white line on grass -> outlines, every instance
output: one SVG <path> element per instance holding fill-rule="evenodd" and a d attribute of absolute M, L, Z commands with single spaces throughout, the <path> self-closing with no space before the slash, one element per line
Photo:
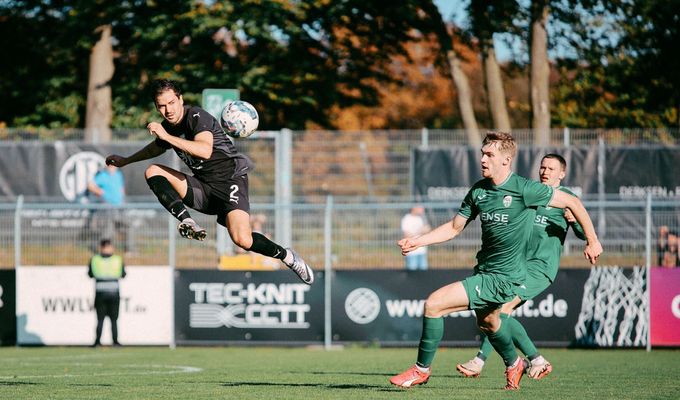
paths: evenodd
<path fill-rule="evenodd" d="M 0 379 L 24 379 L 55 378 L 75 378 L 79 377 L 106 376 L 150 375 L 168 374 L 187 373 L 194 373 L 203 371 L 203 369 L 198 367 L 175 365 L 151 364 L 147 365 L 133 364 L 119 365 L 119 367 L 129 368 L 146 368 L 171 369 L 168 371 L 155 371 L 123 372 L 119 373 L 115 372 L 95 373 L 88 372 L 81 374 L 72 374 L 68 373 L 55 375 L 14 375 L 0 376 Z M 113 366 L 109 365 L 107 366 L 110 368 Z"/>

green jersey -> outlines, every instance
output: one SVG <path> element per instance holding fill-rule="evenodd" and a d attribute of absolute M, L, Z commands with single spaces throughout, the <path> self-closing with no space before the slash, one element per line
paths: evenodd
<path fill-rule="evenodd" d="M 523 284 L 526 273 L 526 253 L 527 243 L 531 235 L 537 206 L 547 206 L 553 197 L 554 188 L 511 173 L 507 179 L 499 185 L 494 185 L 490 179 L 484 179 L 474 184 L 463 201 L 458 214 L 469 220 L 480 217 L 482 230 L 482 246 L 477 255 L 477 263 L 474 273 L 492 273 L 504 276 L 510 282 Z"/>
<path fill-rule="evenodd" d="M 572 226 L 577 238 L 586 239 L 581 226 L 577 223 L 569 224 L 564 217 L 564 210 L 559 208 L 555 208 L 548 206 L 537 208 L 533 226 L 533 234 L 528 244 L 527 253 L 527 257 L 530 267 L 538 269 L 552 282 L 555 278 L 559 267 L 560 258 L 565 238 L 570 225 Z M 575 196 L 573 192 L 563 187 L 558 187 L 558 189 L 570 195 Z"/>

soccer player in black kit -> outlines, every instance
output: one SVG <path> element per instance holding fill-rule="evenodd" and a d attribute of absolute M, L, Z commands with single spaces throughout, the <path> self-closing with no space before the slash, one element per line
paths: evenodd
<path fill-rule="evenodd" d="M 205 110 L 197 106 L 185 105 L 177 82 L 162 79 L 153 82 L 153 98 L 158 111 L 164 119 L 163 123 L 152 122 L 147 125 L 148 130 L 156 139 L 129 157 L 109 155 L 105 163 L 121 167 L 136 162 L 157 157 L 171 147 L 194 174 L 188 175 L 163 165 L 153 164 L 146 169 L 145 176 L 147 183 L 162 205 L 179 221 L 178 229 L 181 236 L 191 239 L 204 240 L 207 232 L 192 219 L 185 205 L 208 215 L 217 215 L 217 223 L 226 227 L 233 242 L 245 250 L 279 259 L 297 274 L 304 283 L 311 285 L 314 279 L 312 270 L 296 252 L 289 248 L 285 249 L 258 232 L 252 232 L 249 213 L 248 172 L 251 167 L 249 159 L 237 151 L 231 140 L 223 131 L 218 121 Z"/>

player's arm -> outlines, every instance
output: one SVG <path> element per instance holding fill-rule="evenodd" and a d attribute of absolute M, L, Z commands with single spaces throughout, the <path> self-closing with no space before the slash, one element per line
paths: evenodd
<path fill-rule="evenodd" d="M 559 190 L 555 190 L 552 199 L 548 205 L 552 207 L 563 208 L 569 208 L 578 222 L 583 228 L 587 243 L 584 253 L 586 258 L 594 265 L 599 256 L 602 252 L 602 247 L 598 239 L 591 219 L 581 201 L 576 197 Z"/>
<path fill-rule="evenodd" d="M 564 211 L 564 216 L 569 225 L 572 229 L 576 237 L 582 240 L 586 240 L 585 232 L 574 216 L 570 209 L 566 208 Z"/>
<path fill-rule="evenodd" d="M 188 140 L 168 134 L 161 124 L 157 122 L 152 122 L 147 125 L 147 128 L 151 134 L 168 143 L 174 147 L 200 159 L 209 159 L 212 154 L 213 148 L 213 136 L 211 131 L 202 131 L 196 134 L 193 140 Z"/>
<path fill-rule="evenodd" d="M 155 141 L 150 143 L 143 148 L 132 155 L 128 157 L 124 157 L 117 155 L 111 155 L 106 158 L 106 163 L 118 167 L 122 167 L 132 163 L 149 159 L 154 158 L 164 153 L 166 149 L 160 146 L 155 142 Z"/>
<path fill-rule="evenodd" d="M 411 238 L 407 238 L 401 239 L 398 244 L 404 256 L 417 248 L 443 242 L 453 239 L 464 229 L 467 224 L 468 219 L 458 214 L 452 219 L 452 220 L 422 235 Z"/>

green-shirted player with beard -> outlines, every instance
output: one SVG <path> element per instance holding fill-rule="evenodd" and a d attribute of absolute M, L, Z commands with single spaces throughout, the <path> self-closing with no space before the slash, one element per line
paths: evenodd
<path fill-rule="evenodd" d="M 537 208 L 533 226 L 533 234 L 529 242 L 527 252 L 527 276 L 525 282 L 526 290 L 519 296 L 501 307 L 501 319 L 511 327 L 514 344 L 529 358 L 530 366 L 526 372 L 529 377 L 538 380 L 548 375 L 552 370 L 552 365 L 540 354 L 520 323 L 511 316 L 513 310 L 542 292 L 551 285 L 557 274 L 564 241 L 570 226 L 578 238 L 585 240 L 586 238 L 582 228 L 568 209 L 553 208 L 548 206 Z M 560 185 L 566 174 L 566 162 L 562 156 L 555 154 L 547 154 L 542 158 L 539 173 L 540 182 L 574 196 L 571 191 Z M 481 374 L 486 358 L 494 350 L 489 340 L 484 334 L 478 354 L 471 360 L 456 367 L 461 374 L 467 377 L 476 377 Z"/>
<path fill-rule="evenodd" d="M 482 144 L 481 169 L 483 179 L 474 184 L 466 196 L 457 214 L 452 220 L 420 236 L 402 239 L 398 242 L 403 256 L 420 247 L 451 240 L 460 234 L 470 220 L 480 216 L 482 231 L 482 247 L 478 253 L 473 275 L 463 280 L 446 285 L 431 293 L 425 302 L 423 320 L 423 329 L 419 343 L 417 362 L 407 370 L 390 378 L 391 383 L 400 387 L 407 388 L 426 383 L 431 375 L 430 367 L 439 344 L 443 336 L 443 316 L 455 312 L 471 309 L 475 311 L 478 326 L 488 337 L 493 347 L 502 357 L 506 367 L 506 390 L 516 390 L 529 364 L 517 355 L 509 325 L 500 318 L 501 306 L 518 296 L 525 296 L 527 242 L 531 235 L 537 206 L 547 206 L 571 209 L 575 217 L 583 227 L 588 239 L 584 254 L 591 263 L 595 263 L 602 250 L 591 220 L 579 199 L 564 192 L 514 174 L 511 168 L 517 147 L 515 140 L 510 134 L 499 132 L 488 132 Z"/>

